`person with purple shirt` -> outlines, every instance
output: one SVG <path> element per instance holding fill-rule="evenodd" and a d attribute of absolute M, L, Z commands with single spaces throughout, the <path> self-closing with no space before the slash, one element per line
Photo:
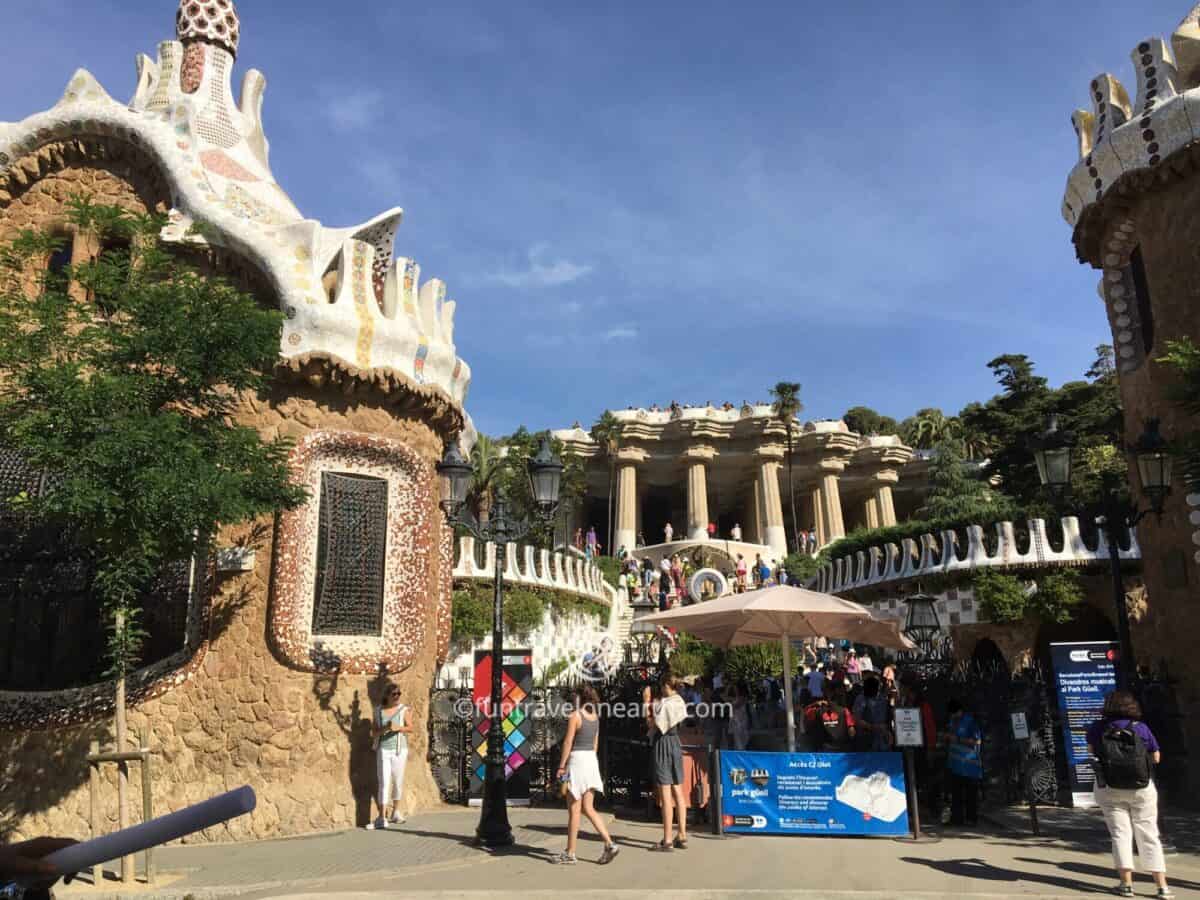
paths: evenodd
<path fill-rule="evenodd" d="M 1114 786 L 1107 783 L 1105 769 L 1115 764 L 1106 758 L 1105 739 L 1124 738 L 1126 747 L 1136 748 L 1139 741 L 1149 758 L 1144 760 L 1144 776 L 1150 776 L 1152 766 L 1161 762 L 1161 749 L 1153 733 L 1143 721 L 1141 707 L 1130 691 L 1117 690 L 1110 694 L 1106 699 L 1102 718 L 1089 727 L 1086 735 L 1089 752 L 1095 761 L 1096 780 L 1094 790 L 1096 802 L 1102 812 L 1112 840 L 1112 852 L 1120 881 L 1115 890 L 1119 896 L 1133 896 L 1134 840 L 1143 866 L 1152 876 L 1158 888 L 1157 896 L 1162 899 L 1174 896 L 1167 885 L 1164 857 L 1157 824 L 1157 790 L 1151 777 L 1145 777 L 1145 786 Z"/>

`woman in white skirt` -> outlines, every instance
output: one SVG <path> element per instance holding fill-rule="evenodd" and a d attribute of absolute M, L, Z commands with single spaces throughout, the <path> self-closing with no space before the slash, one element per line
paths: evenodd
<path fill-rule="evenodd" d="M 593 792 L 604 792 L 597 754 L 599 723 L 599 697 L 592 687 L 585 685 L 577 689 L 573 711 L 569 717 L 558 774 L 559 781 L 566 784 L 566 799 L 568 803 L 568 835 L 566 851 L 558 855 L 554 861 L 559 864 L 573 864 L 577 862 L 576 849 L 581 813 L 586 816 L 604 841 L 604 850 L 598 861 L 601 865 L 611 862 L 618 850 L 603 822 L 594 809 Z"/>
<path fill-rule="evenodd" d="M 379 817 L 366 825 L 368 829 L 386 829 L 389 824 L 403 824 L 405 819 L 401 811 L 404 779 L 408 750 L 408 735 L 412 729 L 407 707 L 401 703 L 401 693 L 399 687 L 393 684 L 386 688 L 381 706 L 376 712 L 372 733 L 377 755 L 378 795 Z M 388 816 L 389 806 L 391 811 L 390 820 Z"/>

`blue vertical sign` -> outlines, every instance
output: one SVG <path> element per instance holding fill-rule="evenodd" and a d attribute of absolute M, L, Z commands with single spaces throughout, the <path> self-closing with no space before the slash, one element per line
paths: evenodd
<path fill-rule="evenodd" d="M 1119 660 L 1119 646 L 1115 641 L 1099 642 L 1052 643 L 1050 647 L 1057 699 L 1068 766 L 1072 803 L 1076 806 L 1092 806 L 1094 802 L 1092 794 L 1095 778 L 1086 740 L 1086 732 L 1089 726 L 1101 717 L 1106 696 L 1116 689 Z"/>
<path fill-rule="evenodd" d="M 908 833 L 909 827 L 902 753 L 758 753 L 721 750 L 722 826 L 726 832 L 753 833 L 880 835 L 894 836 Z"/>

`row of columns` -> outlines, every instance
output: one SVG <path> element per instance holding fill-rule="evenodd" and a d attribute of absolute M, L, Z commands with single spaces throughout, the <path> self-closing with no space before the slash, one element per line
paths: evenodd
<path fill-rule="evenodd" d="M 758 451 L 747 525 L 752 527 L 758 543 L 766 544 L 782 557 L 789 551 L 780 486 L 784 457 L 783 449 L 768 447 Z M 837 461 L 822 462 L 819 479 L 810 494 L 811 512 L 818 543 L 821 547 L 846 534 L 840 491 L 840 476 L 845 464 Z M 637 534 L 637 465 L 647 459 L 645 451 L 635 448 L 624 448 L 617 453 L 616 522 L 614 546 L 635 547 Z M 686 532 L 677 535 L 678 539 L 705 540 L 710 519 L 708 506 L 707 467 L 716 454 L 712 447 L 690 447 L 685 454 L 687 485 L 687 513 Z M 885 527 L 896 523 L 892 486 L 898 477 L 894 471 L 877 474 L 864 503 L 867 527 Z"/>

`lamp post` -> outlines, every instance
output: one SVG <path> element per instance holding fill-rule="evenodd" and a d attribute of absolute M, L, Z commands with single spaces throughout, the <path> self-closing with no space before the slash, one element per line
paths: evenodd
<path fill-rule="evenodd" d="M 937 615 L 934 597 L 923 594 L 918 594 L 904 599 L 907 609 L 903 632 L 908 637 L 917 645 L 923 657 L 931 657 L 933 653 L 934 639 L 941 629 L 940 622 Z"/>
<path fill-rule="evenodd" d="M 437 471 L 441 479 L 441 505 L 449 524 L 463 527 L 478 540 L 496 544 L 494 585 L 491 684 L 487 757 L 480 820 L 476 833 L 478 841 L 488 847 L 508 846 L 514 842 L 507 814 L 507 789 L 505 773 L 502 700 L 503 646 L 503 578 L 507 545 L 524 537 L 539 524 L 552 523 L 556 513 L 564 466 L 551 449 L 548 438 L 543 438 L 537 455 L 528 462 L 528 473 L 536 510 L 533 518 L 522 517 L 510 511 L 508 498 L 498 496 L 486 524 L 481 524 L 465 506 L 473 469 L 454 442 L 448 445 Z"/>
<path fill-rule="evenodd" d="M 1125 690 L 1131 682 L 1130 669 L 1135 666 L 1124 587 L 1120 566 L 1120 551 L 1116 529 L 1121 526 L 1131 530 L 1149 511 L 1161 516 L 1165 499 L 1171 488 L 1172 458 L 1169 445 L 1160 433 L 1158 419 L 1147 419 L 1142 433 L 1134 445 L 1128 448 L 1135 458 L 1142 490 L 1150 502 L 1149 509 L 1139 509 L 1136 503 L 1122 497 L 1119 483 L 1110 478 L 1104 480 L 1101 500 L 1089 511 L 1094 514 L 1096 523 L 1104 526 L 1110 562 L 1116 612 L 1121 664 L 1118 670 L 1118 686 Z M 1075 439 L 1071 433 L 1059 430 L 1056 416 L 1050 415 L 1045 432 L 1030 441 L 1041 482 L 1060 500 L 1069 492 Z"/>

